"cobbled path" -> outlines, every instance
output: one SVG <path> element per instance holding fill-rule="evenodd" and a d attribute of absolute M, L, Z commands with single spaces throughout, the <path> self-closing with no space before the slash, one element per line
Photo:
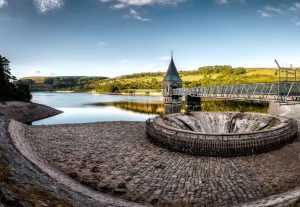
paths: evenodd
<path fill-rule="evenodd" d="M 145 123 L 137 122 L 106 122 L 102 123 L 67 125 L 43 126 L 29 126 L 27 135 L 35 151 L 36 151 L 53 165 L 80 182 L 102 192 L 121 197 L 131 201 L 151 204 L 155 206 L 230 206 L 255 200 L 278 193 L 286 191 L 300 185 L 300 143 L 299 139 L 279 150 L 264 154 L 250 156 L 226 158 L 194 156 L 169 151 L 151 144 L 146 138 L 145 131 Z"/>

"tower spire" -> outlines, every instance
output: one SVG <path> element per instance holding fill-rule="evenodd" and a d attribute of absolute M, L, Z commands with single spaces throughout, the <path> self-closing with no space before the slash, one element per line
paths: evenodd
<path fill-rule="evenodd" d="M 164 81 L 173 81 L 182 82 L 182 81 L 179 75 L 173 59 L 173 50 L 171 50 L 171 60 L 169 66 L 169 67 L 166 74 L 164 78 Z"/>

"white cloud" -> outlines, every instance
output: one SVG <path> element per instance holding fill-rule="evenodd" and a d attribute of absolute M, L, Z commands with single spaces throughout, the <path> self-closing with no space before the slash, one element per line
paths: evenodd
<path fill-rule="evenodd" d="M 216 3 L 219 4 L 228 4 L 229 3 L 228 0 L 216 0 Z"/>
<path fill-rule="evenodd" d="M 276 15 L 281 15 L 286 14 L 286 13 L 285 9 L 281 7 L 277 7 L 269 5 L 265 5 L 263 9 L 256 11 L 263 17 L 268 17 Z"/>
<path fill-rule="evenodd" d="M 64 1 L 62 0 L 34 0 L 34 5 L 35 5 L 39 12 L 43 14 L 48 12 L 52 10 L 55 10 L 60 8 L 64 5 Z"/>
<path fill-rule="evenodd" d="M 283 4 L 279 4 L 275 6 L 269 5 L 264 6 L 263 8 L 257 11 L 262 17 L 267 17 L 282 16 L 290 19 L 290 22 L 294 23 L 296 26 L 300 26 L 300 21 L 299 16 L 297 16 L 300 11 L 300 2 L 292 2 L 294 3 Z"/>
<path fill-rule="evenodd" d="M 131 62 L 131 60 L 127 59 L 124 59 L 120 60 L 120 63 L 123 64 L 127 64 Z"/>
<path fill-rule="evenodd" d="M 158 59 L 165 61 L 170 60 L 172 58 L 169 56 L 163 56 L 158 58 Z"/>
<path fill-rule="evenodd" d="M 291 18 L 293 19 L 289 20 L 297 26 L 300 26 L 300 21 L 299 17 L 294 17 L 296 18 Z"/>
<path fill-rule="evenodd" d="M 214 0 L 216 4 L 223 5 L 227 5 L 227 4 L 236 2 L 239 3 L 243 3 L 241 4 L 245 3 L 245 0 Z"/>
<path fill-rule="evenodd" d="M 2 8 L 8 5 L 7 1 L 5 0 L 0 0 L 0 8 Z"/>
<path fill-rule="evenodd" d="M 135 19 L 141 21 L 151 21 L 151 20 L 150 18 L 146 18 L 141 15 L 138 11 L 134 9 L 130 9 L 129 12 L 129 14 L 125 15 L 125 18 L 130 18 Z"/>
<path fill-rule="evenodd" d="M 186 0 L 101 0 L 99 1 L 103 3 L 107 3 L 109 2 L 113 3 L 112 8 L 117 9 L 126 8 L 124 7 L 133 6 L 144 6 L 157 5 L 164 6 L 168 5 L 175 6 L 179 4 L 188 1 Z"/>
<path fill-rule="evenodd" d="M 125 7 L 126 7 L 126 5 L 122 3 L 119 3 L 114 5 L 110 8 L 117 9 L 121 9 Z"/>
<path fill-rule="evenodd" d="M 290 8 L 291 11 L 300 11 L 300 2 L 294 2 L 294 3 Z"/>
<path fill-rule="evenodd" d="M 258 10 L 257 12 L 263 17 L 270 17 L 270 15 L 266 12 L 262 10 Z"/>
<path fill-rule="evenodd" d="M 97 45 L 100 46 L 98 47 L 105 46 L 107 45 L 107 42 L 104 41 L 100 41 L 100 43 L 99 41 Z"/>

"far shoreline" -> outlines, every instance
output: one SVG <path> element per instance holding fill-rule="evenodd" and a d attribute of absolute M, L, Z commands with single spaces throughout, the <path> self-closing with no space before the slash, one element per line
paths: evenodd
<path fill-rule="evenodd" d="M 44 92 L 65 93 L 87 93 L 91 94 L 108 95 L 120 95 L 137 96 L 151 96 L 155 97 L 164 95 L 161 93 L 163 92 L 149 92 L 149 94 L 145 94 L 147 93 L 144 91 L 132 93 L 118 92 L 120 93 L 109 92 L 105 92 L 87 91 L 64 91 L 58 90 L 56 91 L 31 91 L 34 93 Z"/>

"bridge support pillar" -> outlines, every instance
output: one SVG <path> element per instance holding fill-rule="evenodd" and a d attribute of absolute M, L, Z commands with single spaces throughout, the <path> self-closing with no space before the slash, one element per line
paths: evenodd
<path fill-rule="evenodd" d="M 188 94 L 185 98 L 185 108 L 186 112 L 197 111 L 201 111 L 201 97 L 197 97 L 189 95 Z"/>

